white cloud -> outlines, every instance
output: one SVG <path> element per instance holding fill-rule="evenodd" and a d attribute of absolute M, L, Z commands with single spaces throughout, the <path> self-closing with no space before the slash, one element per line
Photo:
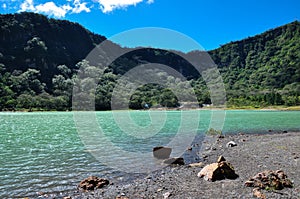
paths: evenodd
<path fill-rule="evenodd" d="M 4 9 L 8 8 L 7 7 L 7 6 L 4 2 L 2 5 L 3 10 Z"/>
<path fill-rule="evenodd" d="M 32 12 L 41 13 L 58 18 L 64 18 L 66 14 L 70 12 L 73 13 L 80 13 L 84 11 L 86 12 L 90 12 L 90 8 L 88 8 L 85 2 L 81 2 L 80 0 L 74 0 L 73 3 L 73 8 L 70 4 L 70 3 L 58 6 L 53 2 L 52 1 L 41 4 L 35 6 L 33 0 L 26 0 L 20 5 L 20 9 L 19 12 L 29 11 Z M 69 3 L 72 0 L 68 0 Z"/>
<path fill-rule="evenodd" d="M 72 10 L 73 13 L 79 13 L 85 11 L 85 12 L 89 12 L 91 11 L 90 8 L 89 8 L 85 5 L 87 4 L 86 2 L 82 3 L 81 4 L 80 0 L 74 0 L 74 8 Z"/>
<path fill-rule="evenodd" d="M 94 6 L 88 6 L 88 2 L 83 2 L 87 0 L 65 0 L 65 4 L 63 5 L 58 5 L 59 0 L 54 0 L 40 4 L 36 5 L 33 0 L 23 0 L 23 2 L 20 6 L 19 12 L 29 11 L 30 12 L 42 13 L 47 15 L 56 17 L 57 18 L 61 18 L 65 17 L 66 14 L 75 13 L 77 14 L 83 12 L 91 12 L 91 8 Z M 134 6 L 140 3 L 144 2 L 148 4 L 150 4 L 154 3 L 154 0 L 90 0 L 95 3 L 96 2 L 100 4 L 100 9 L 101 9 L 103 13 L 107 13 L 111 12 L 116 9 L 123 9 L 129 6 Z M 5 8 L 8 6 L 4 3 L 1 7 Z M 18 1 L 16 0 L 10 0 L 13 1 Z"/>
<path fill-rule="evenodd" d="M 107 13 L 113 11 L 115 9 L 125 8 L 132 5 L 135 5 L 144 1 L 145 0 L 95 0 L 101 5 L 101 9 L 103 13 Z M 154 0 L 147 0 L 147 3 L 150 4 L 154 2 Z"/>
<path fill-rule="evenodd" d="M 35 11 L 39 13 L 45 13 L 45 14 L 59 18 L 65 17 L 66 13 L 71 9 L 70 6 L 65 5 L 60 7 L 58 6 L 53 2 L 46 2 L 48 3 L 38 5 L 34 8 L 36 9 Z"/>
<path fill-rule="evenodd" d="M 147 3 L 147 4 L 151 4 L 154 3 L 154 0 L 148 0 Z"/>
<path fill-rule="evenodd" d="M 32 13 L 35 9 L 35 8 L 33 4 L 33 0 L 25 0 L 20 6 L 21 9 L 20 10 L 21 12 L 28 11 L 32 11 Z"/>

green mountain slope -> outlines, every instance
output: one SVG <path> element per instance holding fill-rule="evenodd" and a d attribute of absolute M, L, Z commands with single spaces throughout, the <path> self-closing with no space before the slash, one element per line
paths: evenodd
<path fill-rule="evenodd" d="M 246 101 L 257 101 L 256 106 L 263 102 L 266 104 L 280 104 L 295 105 L 299 103 L 300 83 L 300 23 L 296 20 L 295 22 L 285 25 L 256 36 L 239 41 L 230 43 L 210 52 L 211 57 L 218 65 L 226 85 L 228 97 L 234 105 L 234 99 L 240 99 L 237 105 L 241 105 L 246 103 Z M 290 97 L 289 103 L 286 98 L 284 103 L 282 98 Z M 271 98 L 269 99 L 258 99 L 260 98 Z"/>
<path fill-rule="evenodd" d="M 49 78 L 58 72 L 55 67 L 62 64 L 66 65 L 71 69 L 73 69 L 76 63 L 82 60 L 94 47 L 105 39 L 105 37 L 91 33 L 78 24 L 65 21 L 50 19 L 40 14 L 26 13 L 21 14 L 7 15 L 0 15 L 0 43 L 1 61 L 6 67 L 7 71 L 12 72 L 15 70 L 20 70 L 25 71 L 29 68 L 38 69 L 42 74 L 46 74 L 41 78 L 48 84 L 52 82 Z"/>
<path fill-rule="evenodd" d="M 159 49 L 135 49 L 114 61 L 111 65 L 101 69 L 95 64 L 87 62 L 84 58 L 98 44 L 105 40 L 103 36 L 92 33 L 78 24 L 62 20 L 50 19 L 40 14 L 28 13 L 0 15 L 0 110 L 28 109 L 51 110 L 65 110 L 71 108 L 72 91 L 73 85 L 77 83 L 77 73 L 79 68 L 91 76 L 98 75 L 95 101 L 97 110 L 106 110 L 111 108 L 110 104 L 112 92 L 119 78 L 129 70 L 142 63 L 158 63 L 170 66 L 185 76 L 188 80 L 185 84 L 191 84 L 194 88 L 200 105 L 211 103 L 209 92 L 199 73 L 185 60 L 174 53 Z M 272 105 L 299 105 L 300 101 L 300 23 L 298 21 L 276 28 L 254 37 L 224 45 L 217 49 L 208 52 L 218 66 L 224 81 L 226 89 L 228 106 L 253 106 L 260 107 Z M 167 88 L 153 84 L 147 84 L 137 89 L 132 96 L 129 104 L 130 108 L 142 108 L 145 103 L 154 106 L 160 105 L 171 107 L 179 106 L 178 98 Z M 177 82 L 175 78 L 161 71 L 146 70 L 147 73 L 159 73 L 162 79 L 166 79 L 170 82 Z M 120 46 L 112 44 L 115 51 L 123 50 Z M 88 77 L 85 82 L 96 81 Z M 187 91 L 183 89 L 181 93 L 185 95 Z"/>

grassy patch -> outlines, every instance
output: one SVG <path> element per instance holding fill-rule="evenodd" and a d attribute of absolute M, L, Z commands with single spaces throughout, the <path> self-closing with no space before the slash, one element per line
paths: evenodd
<path fill-rule="evenodd" d="M 220 130 L 218 130 L 211 128 L 206 132 L 206 135 L 222 135 L 222 131 Z"/>

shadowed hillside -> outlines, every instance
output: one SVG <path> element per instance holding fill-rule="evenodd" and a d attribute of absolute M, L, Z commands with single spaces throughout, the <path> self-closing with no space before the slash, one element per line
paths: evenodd
<path fill-rule="evenodd" d="M 95 46 L 105 40 L 104 36 L 92 33 L 78 24 L 63 20 L 51 19 L 39 14 L 28 13 L 0 15 L 0 110 L 30 109 L 43 110 L 66 110 L 71 108 L 72 89 L 77 80 L 77 73 L 79 68 L 92 76 L 98 75 L 95 101 L 97 110 L 110 110 L 111 95 L 117 81 L 122 75 L 132 68 L 143 63 L 158 63 L 170 66 L 185 76 L 188 81 L 184 83 L 193 85 L 200 105 L 211 103 L 209 92 L 204 81 L 194 68 L 185 60 L 174 53 L 160 49 L 135 49 L 119 58 L 110 65 L 100 69 L 97 65 L 93 65 L 84 59 Z M 218 66 L 224 81 L 226 89 L 228 106 L 244 106 L 261 107 L 273 105 L 300 105 L 300 23 L 297 21 L 247 39 L 230 43 L 208 52 Z M 159 106 L 176 107 L 180 105 L 176 96 L 167 88 L 153 84 L 147 84 L 137 89 L 131 97 L 129 108 L 140 109 L 147 103 L 151 106 Z M 146 73 L 158 73 L 161 78 L 174 83 L 178 80 L 162 71 L 147 70 Z M 116 50 L 122 50 L 120 46 L 112 44 Z M 189 91 L 181 90 L 183 95 Z M 93 81 L 88 77 L 85 82 Z"/>

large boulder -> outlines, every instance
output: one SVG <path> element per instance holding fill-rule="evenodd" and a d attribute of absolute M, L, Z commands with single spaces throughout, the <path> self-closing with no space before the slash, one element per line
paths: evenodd
<path fill-rule="evenodd" d="M 90 191 L 101 188 L 108 185 L 109 184 L 109 180 L 102 178 L 100 178 L 95 176 L 91 176 L 81 181 L 78 186 L 78 189 L 84 191 Z"/>
<path fill-rule="evenodd" d="M 198 177 L 204 177 L 205 180 L 210 181 L 221 180 L 226 178 L 229 179 L 235 179 L 239 176 L 235 173 L 234 169 L 230 163 L 226 161 L 224 157 L 222 156 L 220 156 L 217 163 L 213 163 L 206 166 L 198 173 Z"/>
<path fill-rule="evenodd" d="M 172 151 L 172 148 L 160 146 L 156 146 L 158 147 L 154 147 L 153 150 L 153 156 L 158 159 L 167 159 L 169 158 Z"/>

